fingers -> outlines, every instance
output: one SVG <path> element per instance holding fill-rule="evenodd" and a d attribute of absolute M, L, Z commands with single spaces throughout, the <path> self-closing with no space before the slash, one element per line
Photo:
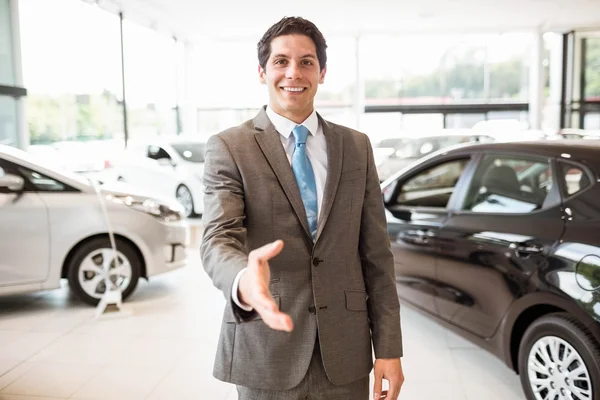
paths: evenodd
<path fill-rule="evenodd" d="M 287 314 L 283 313 L 279 311 L 273 312 L 267 312 L 261 315 L 263 318 L 263 322 L 272 329 L 277 330 L 288 332 L 292 331 L 294 327 L 291 317 Z"/>
<path fill-rule="evenodd" d="M 278 255 L 283 248 L 283 240 L 277 240 L 273 242 L 263 246 L 254 250 L 249 253 L 249 261 L 253 261 L 259 265 Z"/>
<path fill-rule="evenodd" d="M 374 383 L 373 396 L 373 400 L 379 400 L 382 393 L 382 384 L 383 374 L 377 369 L 375 369 L 374 374 Z"/>
<path fill-rule="evenodd" d="M 399 396 L 401 388 L 403 382 L 401 379 L 400 381 L 394 382 L 390 382 L 390 386 L 386 400 L 397 400 Z"/>
<path fill-rule="evenodd" d="M 260 293 L 255 299 L 254 303 L 256 304 L 254 307 L 256 311 L 260 314 L 264 322 L 272 329 L 290 332 L 293 330 L 293 323 L 291 317 L 287 314 L 280 312 L 278 306 L 273 299 L 270 294 Z"/>

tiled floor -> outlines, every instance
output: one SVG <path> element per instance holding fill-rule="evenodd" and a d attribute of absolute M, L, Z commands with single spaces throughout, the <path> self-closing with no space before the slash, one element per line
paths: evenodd
<path fill-rule="evenodd" d="M 216 380 L 211 375 L 224 299 L 204 274 L 196 251 L 192 251 L 190 266 L 153 279 L 150 283 L 143 281 L 126 305 L 133 314 L 129 316 L 106 314 L 98 319 L 94 319 L 94 310 L 74 299 L 67 288 L 45 293 L 0 298 L 0 400 L 88 399 L 119 400 L 147 399 L 152 400 L 237 400 L 234 387 Z M 403 362 L 406 379 L 400 399 L 431 400 L 524 400 L 517 376 L 494 357 L 465 341 L 408 306 L 404 306 L 402 312 L 405 355 Z"/>

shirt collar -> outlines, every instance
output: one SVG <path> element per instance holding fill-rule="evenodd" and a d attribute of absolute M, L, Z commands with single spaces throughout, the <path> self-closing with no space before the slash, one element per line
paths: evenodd
<path fill-rule="evenodd" d="M 289 138 L 294 128 L 298 124 L 278 114 L 269 106 L 267 106 L 266 113 L 269 119 L 274 126 L 277 131 L 286 138 Z M 306 127 L 311 135 L 315 136 L 317 133 L 319 121 L 317 115 L 316 110 L 314 110 L 305 121 L 300 124 Z"/>

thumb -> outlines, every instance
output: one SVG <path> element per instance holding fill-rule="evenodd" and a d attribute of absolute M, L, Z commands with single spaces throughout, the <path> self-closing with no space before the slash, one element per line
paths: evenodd
<path fill-rule="evenodd" d="M 375 400 L 379 400 L 382 390 L 382 384 L 383 374 L 376 369 L 374 372 L 374 380 L 373 399 Z"/>
<path fill-rule="evenodd" d="M 277 240 L 273 242 L 265 245 L 250 252 L 249 258 L 253 260 L 258 264 L 260 264 L 276 256 L 280 253 L 283 248 L 283 240 Z"/>

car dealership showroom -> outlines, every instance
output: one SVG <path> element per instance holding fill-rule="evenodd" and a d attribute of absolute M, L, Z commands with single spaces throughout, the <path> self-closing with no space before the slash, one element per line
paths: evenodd
<path fill-rule="evenodd" d="M 97 399 L 101 400 L 310 399 L 322 397 L 244 397 L 238 389 L 262 372 L 264 356 L 294 335 L 322 356 L 328 379 L 336 385 L 358 368 L 351 360 L 334 372 L 331 359 L 353 360 L 354 354 L 330 353 L 364 333 L 374 347 L 356 346 L 356 354 L 372 348 L 374 360 L 400 358 L 404 377 L 399 400 L 600 400 L 600 0 L 403 0 L 279 2 L 274 0 L 207 2 L 183 0 L 0 0 L 0 400 Z M 309 96 L 316 129 L 302 144 L 295 127 L 289 141 L 271 115 L 282 116 L 275 100 L 292 102 Z M 326 39 L 326 66 L 314 37 L 295 31 L 267 42 L 267 64 L 260 60 L 263 34 L 282 18 L 299 16 L 314 23 Z M 389 277 L 392 304 L 400 304 L 401 341 L 386 343 L 388 356 L 383 355 L 384 330 L 381 281 Z M 315 189 L 324 191 L 318 223 L 298 177 L 297 153 L 306 158 Z M 279 38 L 310 38 L 307 53 L 298 59 L 270 52 Z M 273 309 L 259 312 L 243 291 L 260 275 Z M 309 367 L 292 347 L 280 357 L 281 390 L 291 389 L 285 372 Z M 384 388 L 391 399 L 398 380 L 375 378 L 376 363 L 369 376 L 369 399 Z M 297 332 L 278 332 L 267 313 L 291 314 Z M 241 124 L 255 128 L 256 140 L 233 143 L 236 130 L 213 136 Z M 257 256 L 257 247 L 286 236 L 281 255 Z M 364 327 L 331 335 L 326 321 L 335 312 L 339 328 L 364 320 Z M 327 151 L 323 170 L 313 144 L 324 133 Z M 314 69 L 315 86 L 279 87 L 272 78 L 301 85 Z M 301 272 L 307 279 L 301 297 L 288 294 Z M 316 329 L 301 337 L 302 321 L 309 321 Z M 343 157 L 337 157 L 337 137 L 343 137 Z M 253 344 L 243 332 L 263 332 Z M 348 139 L 364 137 L 364 148 Z M 252 272 L 253 258 L 264 272 Z M 347 396 L 322 394 L 328 398 L 344 400 Z M 264 132 L 257 121 L 270 121 Z M 397 307 L 387 319 L 397 321 Z"/>

